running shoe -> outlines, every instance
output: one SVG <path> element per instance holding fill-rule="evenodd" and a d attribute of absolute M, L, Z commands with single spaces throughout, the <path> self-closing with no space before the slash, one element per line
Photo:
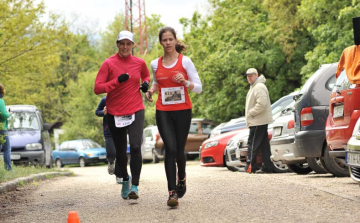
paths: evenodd
<path fill-rule="evenodd" d="M 178 196 L 176 192 L 177 191 L 171 190 L 173 191 L 169 191 L 169 197 L 167 203 L 167 205 L 171 207 L 174 207 L 178 206 Z"/>
<path fill-rule="evenodd" d="M 176 188 L 176 192 L 178 196 L 178 198 L 182 198 L 186 192 L 186 177 L 182 180 L 178 180 L 178 182 Z"/>
<path fill-rule="evenodd" d="M 121 195 L 123 199 L 126 199 L 130 196 L 128 196 L 130 192 L 131 182 L 131 177 L 129 174 L 129 179 L 127 181 L 123 181 L 123 178 L 116 177 L 117 183 L 122 184 L 122 186 Z"/>
<path fill-rule="evenodd" d="M 113 175 L 115 171 L 115 166 L 114 162 L 108 162 L 108 173 L 111 175 Z"/>
<path fill-rule="evenodd" d="M 138 193 L 138 187 L 135 185 L 131 185 L 131 189 L 129 194 L 128 195 L 129 199 L 137 199 L 139 198 Z"/>

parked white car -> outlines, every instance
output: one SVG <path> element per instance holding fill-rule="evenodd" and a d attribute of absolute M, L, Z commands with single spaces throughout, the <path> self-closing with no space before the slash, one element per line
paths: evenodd
<path fill-rule="evenodd" d="M 159 158 L 156 155 L 154 151 L 157 138 L 158 130 L 157 126 L 147 126 L 144 130 L 144 141 L 142 150 L 142 158 L 144 162 L 153 161 L 154 163 L 158 163 L 159 162 Z"/>
<path fill-rule="evenodd" d="M 292 110 L 294 103 L 293 101 L 288 107 L 283 110 L 281 115 L 274 121 L 273 126 L 272 139 L 270 140 L 271 150 L 271 157 L 270 157 L 273 162 L 280 162 L 286 164 L 288 163 L 288 168 L 292 171 L 299 174 L 306 174 L 311 172 L 312 170 L 307 164 L 306 157 L 295 157 L 293 152 L 295 144 L 294 143 L 295 139 L 294 118 L 294 113 Z"/>
<path fill-rule="evenodd" d="M 350 175 L 353 180 L 359 183 L 360 183 L 360 118 L 359 118 L 355 126 L 351 137 L 347 144 L 346 151 L 346 162 L 349 167 Z"/>

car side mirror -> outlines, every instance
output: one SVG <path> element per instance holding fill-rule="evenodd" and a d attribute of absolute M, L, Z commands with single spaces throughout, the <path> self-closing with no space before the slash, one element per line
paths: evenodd
<path fill-rule="evenodd" d="M 49 131 L 51 129 L 51 125 L 48 123 L 44 123 L 43 125 L 43 129 L 47 131 Z"/>

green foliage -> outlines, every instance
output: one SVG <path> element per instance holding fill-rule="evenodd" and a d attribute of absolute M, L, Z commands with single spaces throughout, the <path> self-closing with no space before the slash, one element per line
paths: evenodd
<path fill-rule="evenodd" d="M 304 0 L 299 8 L 299 16 L 306 25 L 310 37 L 314 43 L 315 46 L 305 54 L 305 56 L 308 62 L 302 69 L 303 78 L 303 82 L 318 68 L 320 64 L 331 63 L 338 61 L 344 48 L 345 48 L 354 44 L 352 24 L 352 18 L 359 16 L 360 6 L 360 0 L 337 0 L 333 1 L 327 0 L 323 0 L 319 1 L 315 0 Z"/>
<path fill-rule="evenodd" d="M 185 26 L 190 28 L 190 32 L 184 35 L 186 43 L 190 45 L 188 54 L 195 64 L 203 84 L 203 94 L 194 96 L 194 112 L 200 116 L 220 122 L 238 117 L 244 114 L 246 96 L 248 89 L 248 84 L 243 75 L 249 67 L 253 67 L 266 77 L 272 101 L 276 100 L 281 96 L 290 92 L 299 85 L 301 79 L 299 75 L 301 66 L 306 63 L 300 52 L 293 46 L 284 47 L 282 39 L 291 38 L 286 36 L 275 41 L 273 32 L 281 32 L 282 27 L 269 21 L 279 22 L 282 18 L 277 18 L 276 13 L 271 11 L 264 1 L 258 0 L 254 1 L 238 0 L 227 0 L 223 1 L 213 1 L 214 13 L 211 17 L 203 18 L 196 12 L 191 20 L 182 19 Z M 293 63 L 299 60 L 303 63 Z"/>
<path fill-rule="evenodd" d="M 66 105 L 66 110 L 69 115 L 67 118 L 65 123 L 62 128 L 66 131 L 61 137 L 61 141 L 80 139 L 85 139 L 90 138 L 103 145 L 104 144 L 103 140 L 102 119 L 95 115 L 95 111 L 102 97 L 94 94 L 94 84 L 97 72 L 84 72 L 79 75 L 77 81 L 71 81 L 69 85 L 69 89 L 70 95 L 68 102 Z"/>

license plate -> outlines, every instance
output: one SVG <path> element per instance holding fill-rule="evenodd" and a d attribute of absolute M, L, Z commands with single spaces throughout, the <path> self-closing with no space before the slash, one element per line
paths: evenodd
<path fill-rule="evenodd" d="M 235 151 L 236 158 L 240 158 L 240 151 L 241 150 L 237 149 Z"/>
<path fill-rule="evenodd" d="M 274 131 L 273 135 L 274 137 L 279 136 L 281 135 L 282 129 L 281 127 L 276 127 L 275 129 L 274 127 Z"/>
<path fill-rule="evenodd" d="M 19 154 L 11 154 L 11 160 L 20 160 L 21 159 L 21 155 Z"/>
<path fill-rule="evenodd" d="M 333 116 L 334 118 L 343 117 L 344 110 L 344 106 L 342 105 L 338 106 L 335 106 L 334 109 Z"/>
<path fill-rule="evenodd" d="M 346 163 L 353 166 L 357 166 L 360 167 L 360 153 L 355 153 L 347 152 L 346 155 Z"/>
<path fill-rule="evenodd" d="M 106 159 L 106 156 L 99 156 L 99 159 Z"/>

